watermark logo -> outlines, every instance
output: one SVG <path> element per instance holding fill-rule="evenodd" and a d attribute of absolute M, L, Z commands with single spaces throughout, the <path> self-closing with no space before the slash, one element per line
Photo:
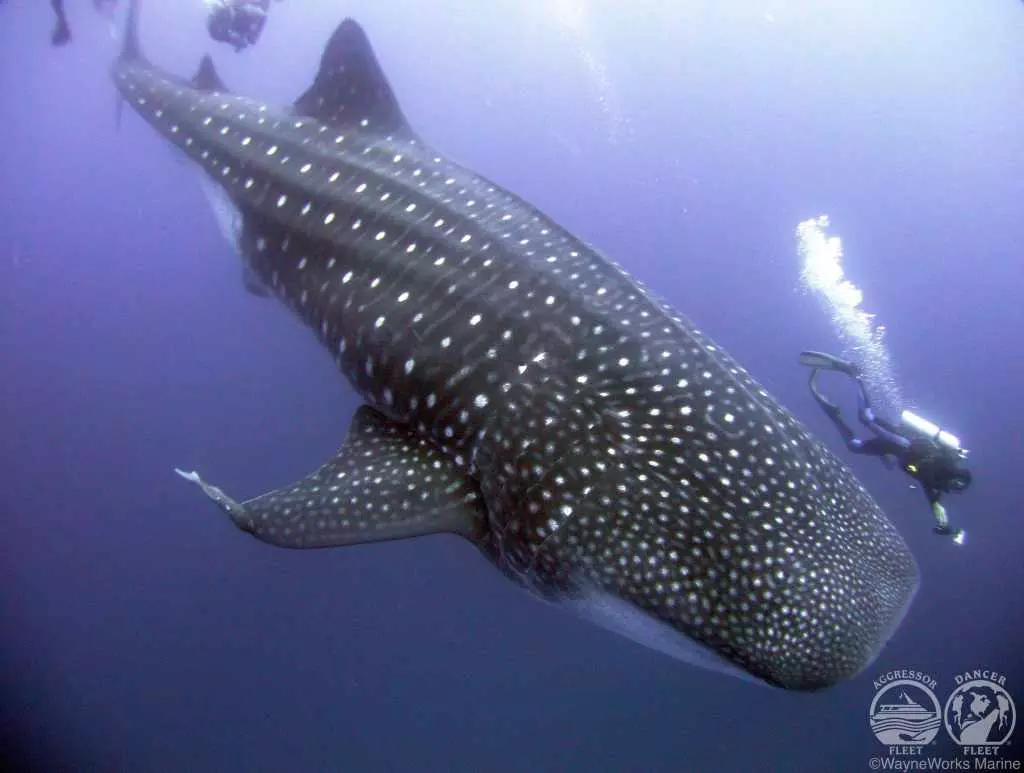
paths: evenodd
<path fill-rule="evenodd" d="M 987 669 L 977 669 L 956 674 L 944 704 L 936 696 L 937 681 L 927 673 L 908 669 L 898 669 L 884 673 L 874 680 L 875 694 L 868 713 L 870 728 L 878 741 L 887 747 L 887 753 L 870 757 L 870 770 L 918 771 L 1022 771 L 1024 764 L 1017 754 L 1010 750 L 1016 722 L 1016 708 L 1004 675 Z M 938 738 L 943 726 L 950 739 Z"/>
<path fill-rule="evenodd" d="M 998 748 L 1009 741 L 1016 724 L 1016 711 L 1013 699 L 1005 688 L 1006 676 L 992 671 L 979 669 L 954 676 L 956 687 L 947 699 L 943 714 L 945 727 L 952 740 L 960 746 L 965 754 L 990 756 L 998 752 Z"/>
<path fill-rule="evenodd" d="M 942 725 L 942 709 L 934 691 L 937 683 L 932 677 L 921 672 L 903 669 L 887 672 L 874 681 L 876 691 L 869 710 L 869 721 L 871 729 L 878 741 L 888 747 L 891 755 L 920 756 L 923 747 L 935 739 Z"/>

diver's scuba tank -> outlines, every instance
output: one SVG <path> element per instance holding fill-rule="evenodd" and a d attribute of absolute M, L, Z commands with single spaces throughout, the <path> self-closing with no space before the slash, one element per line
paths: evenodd
<path fill-rule="evenodd" d="M 967 451 L 963 449 L 958 438 L 932 422 L 919 416 L 908 410 L 903 410 L 901 414 L 901 421 L 903 425 L 911 429 L 920 436 L 931 440 L 962 457 L 967 456 Z"/>

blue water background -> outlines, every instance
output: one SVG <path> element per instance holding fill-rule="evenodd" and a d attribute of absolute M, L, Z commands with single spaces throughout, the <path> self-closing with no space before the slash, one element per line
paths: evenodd
<path fill-rule="evenodd" d="M 903 666 L 932 673 L 945 696 L 957 671 L 982 666 L 1005 672 L 1024 706 L 1022 424 L 1024 305 L 1024 5 L 1013 0 L 593 2 L 579 18 L 550 2 L 292 1 L 275 4 L 262 45 L 240 56 L 208 42 L 198 1 L 146 0 L 141 21 L 143 47 L 160 66 L 187 76 L 208 50 L 231 88 L 286 104 L 307 88 L 328 35 L 344 14 L 363 22 L 413 127 L 437 148 L 529 199 L 655 288 L 727 349 L 835 450 L 843 448 L 809 396 L 795 354 L 802 348 L 835 348 L 830 322 L 814 299 L 800 293 L 793 228 L 805 218 L 828 212 L 847 249 L 847 268 L 884 324 L 904 395 L 971 447 L 976 485 L 948 508 L 970 534 L 964 550 L 933 536 L 923 496 L 872 459 L 853 459 L 852 466 L 907 538 L 920 562 L 923 586 L 900 631 L 866 674 L 824 693 L 807 695 L 762 688 L 677 663 L 530 599 L 456 538 L 441 537 L 334 551 L 286 552 L 249 539 L 171 470 L 194 467 L 242 498 L 301 477 L 334 452 L 357 402 L 313 337 L 274 302 L 248 296 L 191 169 L 133 114 L 116 130 L 108 68 L 117 47 L 86 1 L 67 0 L 75 39 L 67 49 L 51 49 L 49 7 L 24 0 L 0 6 L 0 725 L 5 752 L 22 770 L 173 771 L 861 771 L 881 748 L 867 727 L 873 675 Z M 943 733 L 934 752 L 954 753 Z"/>

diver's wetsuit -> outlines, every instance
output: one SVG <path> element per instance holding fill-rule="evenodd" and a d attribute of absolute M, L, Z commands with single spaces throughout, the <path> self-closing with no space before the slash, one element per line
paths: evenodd
<path fill-rule="evenodd" d="M 857 437 L 852 429 L 843 421 L 839 408 L 824 397 L 817 388 L 818 367 L 811 371 L 809 385 L 813 396 L 838 429 L 849 449 L 855 453 L 882 457 L 892 456 L 903 462 L 903 458 L 911 449 L 912 442 L 902 434 L 897 427 L 883 418 L 876 416 L 871 405 L 866 386 L 853 365 L 846 368 L 832 368 L 848 374 L 858 386 L 858 418 L 875 436 L 865 439 Z"/>
<path fill-rule="evenodd" d="M 850 451 L 859 454 L 877 456 L 884 460 L 896 459 L 903 471 L 918 482 L 927 499 L 938 524 L 935 529 L 937 534 L 954 536 L 959 542 L 963 537 L 963 530 L 951 530 L 943 507 L 940 502 L 942 495 L 951 491 L 961 491 L 969 485 L 971 477 L 969 471 L 960 467 L 948 451 L 942 448 L 931 438 L 909 438 L 890 422 L 874 413 L 866 387 L 855 365 L 831 356 L 814 352 L 806 352 L 801 355 L 802 362 L 812 368 L 809 384 L 813 396 L 839 431 Z M 844 373 L 854 380 L 858 389 L 858 418 L 874 435 L 868 438 L 859 438 L 843 420 L 839 408 L 822 395 L 817 386 L 818 372 L 822 369 L 834 370 Z"/>

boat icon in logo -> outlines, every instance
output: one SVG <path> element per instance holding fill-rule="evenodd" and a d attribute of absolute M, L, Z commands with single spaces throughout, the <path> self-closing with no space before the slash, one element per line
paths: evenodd
<path fill-rule="evenodd" d="M 871 730 L 879 741 L 888 746 L 925 745 L 934 740 L 942 724 L 942 714 L 939 703 L 933 692 L 919 682 L 910 680 L 900 680 L 889 684 L 876 693 L 868 713 Z"/>

